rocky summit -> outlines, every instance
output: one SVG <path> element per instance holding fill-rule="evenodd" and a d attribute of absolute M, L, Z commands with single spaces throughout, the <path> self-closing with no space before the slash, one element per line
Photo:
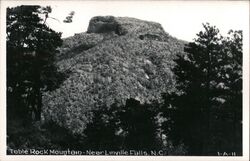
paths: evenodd
<path fill-rule="evenodd" d="M 79 134 L 83 132 L 87 125 L 91 120 L 93 116 L 93 109 L 100 107 L 107 108 L 114 103 L 124 105 L 127 98 L 133 98 L 138 100 L 142 103 L 149 103 L 154 100 L 161 101 L 161 93 L 175 90 L 175 80 L 171 69 L 174 65 L 173 59 L 179 54 L 183 54 L 185 42 L 175 38 L 166 33 L 159 23 L 151 22 L 127 17 L 100 16 L 91 18 L 87 31 L 65 39 L 57 57 L 57 65 L 60 72 L 68 73 L 68 77 L 56 90 L 43 93 L 43 118 L 47 121 L 51 120 L 68 129 L 73 133 Z"/>

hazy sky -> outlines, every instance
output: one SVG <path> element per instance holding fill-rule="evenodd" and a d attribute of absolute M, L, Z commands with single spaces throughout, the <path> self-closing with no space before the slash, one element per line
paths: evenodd
<path fill-rule="evenodd" d="M 51 19 L 47 21 L 50 27 L 57 31 L 63 32 L 63 37 L 68 37 L 80 32 L 85 32 L 87 29 L 89 20 L 94 16 L 106 15 L 121 16 L 133 17 L 145 20 L 153 21 L 161 23 L 165 30 L 167 32 L 173 36 L 184 40 L 191 41 L 202 28 L 202 23 L 208 22 L 213 25 L 217 26 L 220 30 L 222 34 L 226 34 L 230 29 L 241 30 L 248 25 L 248 2 L 226 1 L 149 1 L 79 1 L 45 1 L 39 4 L 46 5 L 50 5 L 53 10 L 50 16 L 59 20 L 61 22 Z M 72 23 L 67 24 L 62 21 L 68 15 L 70 11 L 75 11 L 75 15 Z M 16 5 L 19 3 L 13 3 Z M 31 4 L 30 1 L 27 3 Z"/>

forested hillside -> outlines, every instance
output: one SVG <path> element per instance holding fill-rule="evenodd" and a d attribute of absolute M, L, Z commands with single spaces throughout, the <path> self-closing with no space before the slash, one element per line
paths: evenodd
<path fill-rule="evenodd" d="M 50 117 L 61 125 L 66 126 L 74 132 L 82 133 L 84 129 L 84 125 L 91 121 L 92 110 L 100 106 L 105 106 L 109 107 L 113 104 L 124 105 L 127 99 L 132 98 L 136 99 L 142 103 L 149 103 L 153 100 L 160 101 L 162 93 L 166 91 L 173 91 L 175 87 L 175 81 L 171 68 L 174 64 L 173 60 L 179 54 L 183 54 L 184 46 L 184 42 L 176 39 L 164 32 L 160 24 L 140 20 L 132 18 L 116 18 L 111 16 L 109 17 L 95 17 L 91 20 L 87 33 L 81 33 L 69 38 L 65 38 L 57 64 L 60 72 L 69 72 L 69 76 L 57 90 L 45 93 L 43 99 L 45 117 Z"/>
<path fill-rule="evenodd" d="M 232 153 L 238 155 L 242 155 L 242 31 L 236 31 L 230 30 L 227 36 L 222 36 L 216 27 L 206 23 L 196 36 L 193 42 L 182 41 L 168 34 L 159 23 L 146 21 L 128 17 L 99 16 L 91 18 L 87 31 L 61 40 L 61 34 L 48 27 L 46 20 L 50 18 L 51 8 L 38 6 L 20 6 L 7 9 L 7 154 L 15 154 L 12 150 L 25 149 L 44 149 L 57 150 L 58 154 L 62 154 L 66 150 L 77 150 L 83 153 L 79 155 L 88 155 L 87 150 L 113 155 L 118 152 L 122 155 L 209 155 L 213 156 L 224 155 L 218 152 Z M 67 23 L 73 20 L 68 18 Z"/>

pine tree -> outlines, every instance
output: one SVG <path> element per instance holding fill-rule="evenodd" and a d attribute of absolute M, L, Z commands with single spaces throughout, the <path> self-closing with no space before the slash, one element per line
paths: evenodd
<path fill-rule="evenodd" d="M 14 113 L 24 118 L 32 118 L 36 120 L 40 120 L 41 109 L 42 105 L 42 90 L 55 88 L 64 76 L 63 74 L 58 73 L 54 64 L 54 56 L 57 51 L 57 48 L 62 44 L 61 33 L 56 32 L 47 26 L 46 22 L 48 15 L 52 10 L 51 7 L 31 6 L 17 6 L 19 7 L 7 8 L 7 81 L 7 85 L 8 89 L 7 93 L 8 105 L 8 111 L 13 111 L 7 114 L 11 115 L 14 110 Z"/>
<path fill-rule="evenodd" d="M 217 125 L 217 129 L 214 128 L 213 136 L 214 144 L 212 148 L 218 150 L 216 151 L 221 151 L 221 149 L 228 151 L 233 151 L 240 155 L 242 154 L 242 44 L 242 31 L 236 31 L 230 30 L 227 37 L 224 38 L 222 42 L 223 60 L 224 64 L 222 65 L 220 71 L 222 72 L 218 76 L 218 80 L 220 80 L 217 87 L 221 93 L 218 98 L 224 103 L 216 110 L 214 110 L 213 114 L 214 118 L 213 125 Z M 222 142 L 219 145 L 218 142 Z"/>
<path fill-rule="evenodd" d="M 240 97 L 234 97 L 231 92 L 239 93 L 241 87 L 239 82 L 241 70 L 240 65 L 242 54 L 240 54 L 241 41 L 238 34 L 234 35 L 239 39 L 230 40 L 226 40 L 219 34 L 219 30 L 214 26 L 210 26 L 209 24 L 203 24 L 204 30 L 197 34 L 198 38 L 195 41 L 188 44 L 185 49 L 186 55 L 180 56 L 175 60 L 176 64 L 173 70 L 176 76 L 177 88 L 178 92 L 166 95 L 165 100 L 165 104 L 168 109 L 164 109 L 166 117 L 170 118 L 170 121 L 168 121 L 166 127 L 172 129 L 168 131 L 175 143 L 182 142 L 189 147 L 189 153 L 192 155 L 208 155 L 214 152 L 212 148 L 215 140 L 214 135 L 217 132 L 213 126 L 223 121 L 213 121 L 217 118 L 222 117 L 218 114 L 225 112 L 226 104 L 232 108 L 232 102 L 236 103 L 241 110 Z M 232 82 L 236 81 L 239 83 L 236 90 Z M 236 67 L 230 71 L 226 68 L 231 68 L 232 66 Z M 233 77 L 235 72 L 239 74 Z M 225 129 L 222 125 L 220 128 Z M 171 111 L 168 107 L 172 107 Z M 236 98 L 234 100 L 229 98 Z"/>
<path fill-rule="evenodd" d="M 85 137 L 83 138 L 84 142 L 84 147 L 87 151 L 88 149 L 99 150 L 119 150 L 121 146 L 122 142 L 122 138 L 121 137 L 117 132 L 121 129 L 119 123 L 119 117 L 120 107 L 115 103 L 111 105 L 111 107 L 102 106 L 94 110 L 93 113 L 94 115 L 92 121 L 88 124 L 86 130 L 85 128 L 84 133 Z"/>
<path fill-rule="evenodd" d="M 128 99 L 126 102 L 126 106 L 124 107 L 120 113 L 120 125 L 123 131 L 124 135 L 124 140 L 123 149 L 134 150 L 157 150 L 160 146 L 159 142 L 157 138 L 157 130 L 158 126 L 155 118 L 157 114 L 156 104 L 140 104 L 140 102 L 134 99 Z"/>

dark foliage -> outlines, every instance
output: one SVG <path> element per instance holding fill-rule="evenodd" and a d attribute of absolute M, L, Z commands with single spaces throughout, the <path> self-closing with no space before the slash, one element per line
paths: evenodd
<path fill-rule="evenodd" d="M 58 87 L 59 84 L 63 81 L 65 74 L 57 72 L 57 70 L 53 63 L 55 53 L 57 52 L 57 48 L 62 44 L 61 34 L 54 31 L 45 24 L 51 9 L 50 7 L 32 6 L 19 6 L 12 8 L 7 8 L 7 90 L 7 102 L 8 116 L 11 117 L 19 116 L 25 120 L 26 118 L 28 122 L 32 119 L 40 120 L 42 101 L 42 91 L 47 90 L 52 90 Z"/>
<path fill-rule="evenodd" d="M 51 9 L 50 7 L 32 6 L 17 6 L 19 7 L 7 8 L 7 58 L 7 144 L 9 148 L 58 148 L 62 147 L 53 143 L 56 137 L 51 135 L 51 133 L 40 129 L 40 125 L 33 121 L 39 121 L 41 117 L 42 97 L 42 92 L 48 90 L 53 90 L 57 88 L 61 82 L 65 79 L 66 75 L 63 73 L 58 72 L 56 67 L 54 64 L 54 57 L 58 47 L 62 44 L 61 34 L 54 31 L 45 24 Z"/>
<path fill-rule="evenodd" d="M 159 149 L 161 145 L 156 135 L 158 126 L 155 118 L 156 114 L 154 111 L 155 109 L 150 105 L 146 105 L 142 104 L 138 101 L 133 99 L 128 99 L 124 107 L 120 107 L 114 104 L 109 108 L 103 108 L 97 109 L 94 113 L 94 118 L 92 123 L 88 125 L 84 132 L 85 136 L 85 143 L 84 145 L 88 146 L 82 148 L 88 148 L 96 150 L 116 150 L 123 149 L 132 150 L 130 149 L 139 150 L 154 150 Z"/>
<path fill-rule="evenodd" d="M 72 23 L 73 21 L 73 17 L 75 13 L 74 11 L 71 11 L 67 17 L 66 16 L 65 20 L 62 21 L 65 23 Z"/>
<path fill-rule="evenodd" d="M 229 37 L 223 37 L 219 35 L 219 30 L 215 27 L 208 24 L 203 24 L 205 31 L 202 31 L 197 34 L 198 38 L 193 42 L 188 44 L 185 49 L 188 55 L 176 59 L 176 65 L 173 70 L 177 77 L 177 85 L 178 93 L 166 94 L 164 110 L 166 115 L 170 120 L 166 122 L 165 127 L 175 143 L 184 142 L 188 147 L 189 155 L 215 155 L 219 151 L 234 151 L 242 155 L 242 142 L 241 138 L 242 132 L 241 128 L 242 110 L 242 34 L 238 31 L 235 32 L 231 31 Z"/>
<path fill-rule="evenodd" d="M 81 87 L 76 90 L 72 90 L 77 85 L 65 83 L 68 89 L 78 93 L 76 95 L 70 94 L 66 95 L 67 89 L 59 95 L 72 98 L 74 106 L 58 109 L 51 105 L 51 114 L 58 114 L 60 121 L 44 123 L 31 121 L 32 119 L 39 120 L 41 116 L 42 96 L 42 91 L 54 91 L 66 77 L 66 73 L 59 73 L 54 63 L 56 50 L 62 43 L 61 34 L 54 31 L 45 24 L 51 9 L 50 7 L 30 6 L 21 6 L 7 9 L 7 110 L 8 117 L 7 136 L 8 148 L 14 149 L 21 148 L 52 149 L 63 150 L 67 149 L 82 150 L 147 150 L 163 150 L 165 155 L 217 155 L 217 151 L 234 152 L 241 156 L 242 152 L 242 33 L 238 31 L 230 31 L 228 37 L 221 37 L 217 28 L 208 24 L 203 25 L 205 30 L 197 34 L 198 38 L 185 47 L 186 54 L 181 53 L 175 61 L 176 65 L 173 69 L 176 79 L 177 88 L 170 93 L 164 94 L 164 103 L 150 100 L 151 104 L 143 104 L 132 98 L 127 100 L 125 105 L 112 104 L 109 108 L 107 106 L 82 107 L 81 101 L 90 96 L 81 94 Z M 69 45 L 68 53 L 86 51 L 104 39 L 102 35 L 97 37 L 94 42 L 83 44 L 80 39 L 73 43 L 74 49 Z M 147 40 L 163 41 L 160 36 L 151 34 L 138 35 L 141 43 Z M 96 32 L 109 31 L 118 28 L 112 21 L 103 27 L 95 26 Z M 161 58 L 155 62 L 156 55 L 151 54 L 152 62 L 147 60 L 148 66 L 159 65 Z M 72 12 L 64 22 L 71 23 L 74 13 Z M 66 126 L 59 124 L 61 120 L 66 123 L 66 119 L 73 120 Z M 68 103 L 68 99 L 59 99 L 60 106 Z M 107 90 L 104 85 L 103 91 L 98 88 L 98 94 L 104 95 Z M 99 59 L 108 61 L 110 57 L 104 56 Z M 163 88 L 164 86 L 153 86 L 149 88 Z M 84 114 L 80 113 L 81 110 L 90 110 Z M 79 133 L 74 133 L 71 129 L 77 129 Z M 72 77 L 69 81 L 73 82 L 76 77 Z M 108 85 L 113 79 L 107 79 Z M 124 80 L 130 77 L 123 75 Z M 107 71 L 104 76 L 111 74 Z M 102 84 L 96 83 L 100 88 Z M 81 74 L 87 74 L 84 70 Z M 90 58 L 94 57 L 92 52 Z M 84 82 L 79 79 L 80 84 Z M 53 103 L 57 101 L 51 99 Z M 175 66 L 171 63 L 170 67 Z M 167 55 L 163 52 L 163 56 Z M 119 97 L 124 95 L 116 95 Z"/>
<path fill-rule="evenodd" d="M 38 150 L 51 149 L 59 150 L 76 149 L 82 149 L 82 143 L 79 138 L 81 138 L 79 136 L 75 136 L 70 133 L 70 131 L 52 122 L 47 122 L 49 123 L 42 124 L 39 122 L 28 124 L 23 125 L 22 123 L 22 119 L 10 120 L 8 124 L 8 131 L 7 143 L 8 141 L 7 148 L 7 154 L 11 154 L 9 150 L 10 149 L 31 149 L 33 148 Z"/>
<path fill-rule="evenodd" d="M 117 136 L 117 132 L 119 128 L 119 117 L 120 107 L 119 107 L 114 104 L 109 108 L 105 107 L 99 108 L 94 111 L 94 117 L 92 121 L 93 122 L 89 124 L 84 132 L 85 138 L 85 143 L 83 148 L 97 150 L 118 150 L 121 145 L 122 139 L 118 134 Z"/>
<path fill-rule="evenodd" d="M 157 130 L 156 115 L 155 111 L 157 110 L 150 105 L 145 104 L 141 105 L 139 101 L 132 99 L 128 99 L 124 108 L 121 112 L 120 116 L 121 122 L 121 126 L 124 131 L 125 136 L 124 141 L 124 148 L 126 149 L 143 150 L 154 150 L 160 147 L 156 135 L 157 137 Z"/>

